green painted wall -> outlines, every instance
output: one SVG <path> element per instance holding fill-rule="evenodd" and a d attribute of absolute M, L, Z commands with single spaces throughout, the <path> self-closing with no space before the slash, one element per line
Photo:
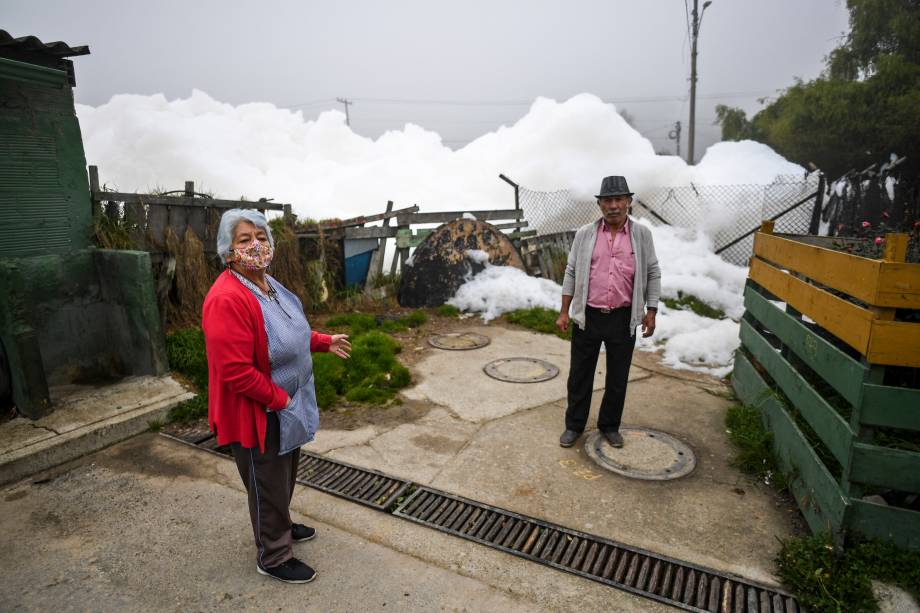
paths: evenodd
<path fill-rule="evenodd" d="M 90 246 L 92 227 L 92 216 L 85 157 L 71 89 L 65 72 L 0 58 L 0 148 L 0 226 L 7 231 L 7 240 L 0 242 L 0 257 L 14 257 L 62 253 Z"/>
<path fill-rule="evenodd" d="M 0 247 L 0 350 L 10 367 L 9 391 L 19 412 L 34 419 L 53 410 L 53 385 L 102 381 L 130 375 L 163 374 L 167 369 L 165 343 L 156 301 L 150 259 L 146 252 L 100 250 L 92 246 L 92 210 L 82 140 L 67 72 L 0 58 L 0 226 L 5 232 Z"/>

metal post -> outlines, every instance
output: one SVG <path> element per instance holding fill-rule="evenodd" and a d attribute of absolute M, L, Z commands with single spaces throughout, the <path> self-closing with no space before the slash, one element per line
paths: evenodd
<path fill-rule="evenodd" d="M 346 119 L 346 125 L 350 127 L 349 107 L 353 102 L 345 98 L 341 97 L 337 97 L 336 100 L 344 105 L 345 109 Z"/>
<path fill-rule="evenodd" d="M 813 212 L 808 231 L 810 235 L 818 235 L 823 205 L 823 201 L 826 188 L 826 179 L 824 174 L 820 172 L 818 185 Z"/>
<path fill-rule="evenodd" d="M 688 156 L 687 160 L 690 165 L 694 164 L 695 130 L 696 94 L 697 72 L 698 37 L 703 15 L 707 7 L 711 4 L 711 0 L 704 1 L 701 12 L 698 7 L 698 0 L 694 0 L 692 15 L 691 38 L 691 72 L 690 107 L 688 143 Z"/>

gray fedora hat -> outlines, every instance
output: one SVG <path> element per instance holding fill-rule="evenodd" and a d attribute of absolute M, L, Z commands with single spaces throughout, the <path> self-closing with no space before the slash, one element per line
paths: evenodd
<path fill-rule="evenodd" d="M 634 193 L 630 191 L 625 177 L 621 176 L 608 176 L 603 179 L 599 193 L 595 198 L 601 198 L 615 196 L 632 196 Z"/>

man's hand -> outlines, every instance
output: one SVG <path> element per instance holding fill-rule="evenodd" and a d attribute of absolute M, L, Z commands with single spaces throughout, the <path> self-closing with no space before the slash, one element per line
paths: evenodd
<path fill-rule="evenodd" d="M 654 333 L 656 326 L 656 310 L 648 310 L 642 320 L 642 329 L 644 338 L 650 337 Z"/>
<path fill-rule="evenodd" d="M 556 325 L 559 330 L 564 333 L 568 331 L 570 322 L 569 311 L 573 296 L 569 295 L 563 294 L 561 298 L 561 303 L 560 314 L 556 321 Z"/>
<path fill-rule="evenodd" d="M 569 322 L 570 318 L 567 312 L 562 312 L 558 317 L 555 323 L 558 329 L 563 333 L 567 331 L 569 326 Z"/>
<path fill-rule="evenodd" d="M 333 353 L 343 359 L 347 359 L 350 357 L 351 345 L 346 334 L 334 334 L 331 338 L 329 352 Z"/>

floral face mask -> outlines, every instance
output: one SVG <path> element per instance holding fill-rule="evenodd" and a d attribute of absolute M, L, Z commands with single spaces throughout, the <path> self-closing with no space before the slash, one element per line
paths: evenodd
<path fill-rule="evenodd" d="M 268 242 L 261 242 L 255 239 L 248 246 L 232 249 L 240 266 L 248 270 L 261 270 L 267 268 L 271 262 L 273 257 L 273 250 Z"/>

